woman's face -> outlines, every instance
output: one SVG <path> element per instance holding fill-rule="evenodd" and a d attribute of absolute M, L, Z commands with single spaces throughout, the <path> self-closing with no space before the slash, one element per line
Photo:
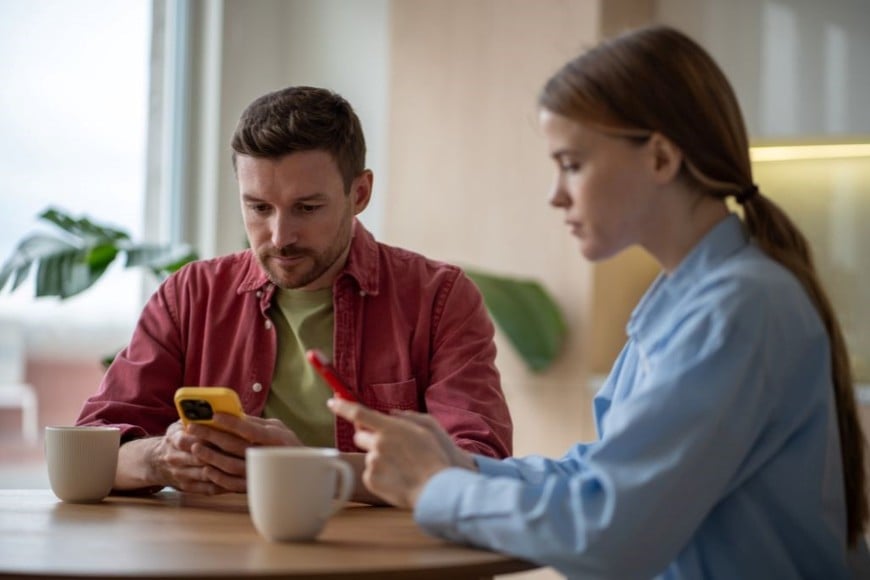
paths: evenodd
<path fill-rule="evenodd" d="M 589 260 L 596 261 L 611 257 L 629 246 L 644 242 L 653 231 L 656 223 L 656 189 L 652 173 L 656 162 L 647 143 L 639 144 L 626 138 L 609 135 L 542 108 L 539 117 L 539 122 L 545 137 L 550 155 L 556 164 L 557 172 L 549 199 L 550 204 L 565 211 L 565 222 L 580 241 L 580 252 Z"/>

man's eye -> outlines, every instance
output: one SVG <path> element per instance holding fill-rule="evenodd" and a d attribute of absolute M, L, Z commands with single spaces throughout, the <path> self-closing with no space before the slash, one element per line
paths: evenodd
<path fill-rule="evenodd" d="M 306 214 L 310 214 L 314 213 L 319 210 L 322 206 L 321 205 L 301 204 L 299 208 L 300 213 Z"/>
<path fill-rule="evenodd" d="M 254 213 L 261 214 L 269 213 L 268 212 L 270 208 L 267 204 L 252 204 L 248 206 Z"/>
<path fill-rule="evenodd" d="M 570 173 L 577 173 L 580 169 L 580 163 L 560 163 L 559 166 L 559 170 L 563 172 Z"/>

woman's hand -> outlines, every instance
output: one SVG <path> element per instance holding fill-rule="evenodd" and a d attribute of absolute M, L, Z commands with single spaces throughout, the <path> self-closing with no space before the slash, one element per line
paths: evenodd
<path fill-rule="evenodd" d="M 393 413 L 393 416 L 401 417 L 416 423 L 422 427 L 430 431 L 436 438 L 442 448 L 449 458 L 453 467 L 459 467 L 473 471 L 477 471 L 477 466 L 473 459 L 471 454 L 457 447 L 450 436 L 432 415 L 411 411 L 398 411 Z"/>
<path fill-rule="evenodd" d="M 408 508 L 413 508 L 426 483 L 439 471 L 454 466 L 476 469 L 470 455 L 455 446 L 449 436 L 431 416 L 409 412 L 386 415 L 357 404 L 338 399 L 331 399 L 327 404 L 334 414 L 353 423 L 356 428 L 354 439 L 356 445 L 367 452 L 363 480 L 370 490 L 396 506 Z"/>

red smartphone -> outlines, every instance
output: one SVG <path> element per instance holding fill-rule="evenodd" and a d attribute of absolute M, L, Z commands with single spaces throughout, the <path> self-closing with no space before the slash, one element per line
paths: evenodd
<path fill-rule="evenodd" d="M 306 352 L 306 357 L 309 362 L 326 382 L 339 398 L 354 402 L 358 402 L 358 400 L 340 378 L 336 371 L 327 358 L 322 352 L 316 349 L 311 349 Z"/>

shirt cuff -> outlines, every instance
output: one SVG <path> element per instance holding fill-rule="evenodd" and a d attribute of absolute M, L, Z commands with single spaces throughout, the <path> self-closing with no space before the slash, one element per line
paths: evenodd
<path fill-rule="evenodd" d="M 414 519 L 427 533 L 455 541 L 462 541 L 461 535 L 457 533 L 458 514 L 462 498 L 463 491 L 473 484 L 481 475 L 465 469 L 457 468 L 449 468 L 439 472 L 428 481 L 420 495 L 414 509 Z"/>
<path fill-rule="evenodd" d="M 487 476 L 497 477 L 499 476 L 515 478 L 519 478 L 518 470 L 507 461 L 488 457 L 481 455 L 474 455 L 473 459 L 478 468 L 479 472 Z"/>

